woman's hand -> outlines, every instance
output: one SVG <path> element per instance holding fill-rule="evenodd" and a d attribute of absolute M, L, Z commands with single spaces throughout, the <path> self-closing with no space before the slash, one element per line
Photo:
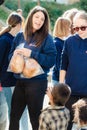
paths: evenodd
<path fill-rule="evenodd" d="M 31 50 L 26 48 L 22 48 L 20 49 L 16 49 L 14 52 L 14 56 L 16 54 L 20 54 L 26 57 L 30 57 L 31 53 Z"/>

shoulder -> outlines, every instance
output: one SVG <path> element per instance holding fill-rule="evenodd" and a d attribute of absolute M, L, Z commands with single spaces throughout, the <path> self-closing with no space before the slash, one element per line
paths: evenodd
<path fill-rule="evenodd" d="M 50 109 L 51 111 L 51 106 L 49 106 L 47 107 L 43 109 L 42 109 L 41 113 L 45 114 L 44 115 L 49 113 Z"/>
<path fill-rule="evenodd" d="M 63 46 L 64 42 L 65 41 L 57 37 L 56 37 L 52 39 L 54 40 L 53 41 L 56 46 Z"/>
<path fill-rule="evenodd" d="M 51 34 L 48 34 L 45 39 L 45 40 L 49 41 L 48 40 L 53 42 L 53 38 Z"/>
<path fill-rule="evenodd" d="M 0 45 L 4 46 L 8 46 L 6 45 L 9 44 L 9 38 L 6 34 L 2 34 L 4 35 L 0 36 Z"/>
<path fill-rule="evenodd" d="M 65 110 L 66 116 L 68 114 L 69 115 L 70 114 L 70 110 L 69 109 L 65 107 L 64 112 Z"/>
<path fill-rule="evenodd" d="M 76 34 L 69 36 L 65 41 L 65 42 L 74 41 L 80 37 Z"/>
<path fill-rule="evenodd" d="M 19 32 L 14 39 L 14 43 L 15 42 L 19 43 L 19 41 L 24 41 L 24 37 L 23 32 Z"/>
<path fill-rule="evenodd" d="M 16 36 L 17 37 L 24 37 L 23 34 L 23 32 L 19 32 Z"/>

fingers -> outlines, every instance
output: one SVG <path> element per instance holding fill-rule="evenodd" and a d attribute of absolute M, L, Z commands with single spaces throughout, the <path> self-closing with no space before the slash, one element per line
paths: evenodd
<path fill-rule="evenodd" d="M 31 50 L 26 48 L 21 48 L 23 49 L 17 49 L 14 51 L 14 55 L 19 54 L 20 54 L 26 57 L 30 57 L 31 53 Z"/>

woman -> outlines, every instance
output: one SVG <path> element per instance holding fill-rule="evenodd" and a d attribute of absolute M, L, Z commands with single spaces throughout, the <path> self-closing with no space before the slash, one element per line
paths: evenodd
<path fill-rule="evenodd" d="M 72 104 L 78 100 L 78 99 L 82 98 L 87 97 L 87 13 L 83 11 L 79 11 L 75 16 L 73 22 L 73 28 L 76 33 L 76 34 L 68 38 L 65 42 L 65 44 L 62 55 L 62 59 L 60 75 L 60 82 L 64 82 L 68 84 L 71 88 L 72 94 L 71 92 L 71 96 L 67 104 L 67 107 L 70 109 L 71 113 L 71 121 L 69 125 L 69 129 L 67 130 L 70 130 L 72 126 L 73 113 L 72 112 Z"/>
<path fill-rule="evenodd" d="M 39 121 L 38 120 L 40 113 L 41 108 L 42 110 L 43 101 L 45 92 L 47 88 L 47 82 L 48 84 L 47 78 L 47 74 L 49 70 L 54 64 L 55 63 L 56 51 L 55 45 L 53 44 L 53 40 L 51 35 L 49 33 L 49 19 L 48 14 L 45 8 L 38 6 L 36 6 L 30 11 L 25 24 L 25 28 L 23 33 L 19 33 L 14 40 L 14 41 L 13 45 L 11 49 L 9 59 L 13 54 L 20 54 L 24 56 L 24 57 L 31 58 L 35 59 L 40 65 L 44 71 L 44 74 L 39 75 L 32 78 L 29 78 L 21 77 L 21 74 L 15 74 L 16 79 L 17 77 L 17 82 L 12 99 L 11 114 L 11 116 L 9 130 L 19 130 L 19 121 L 24 110 L 27 104 L 30 118 L 30 121 L 32 125 L 33 130 L 38 130 Z M 16 49 L 17 47 L 18 46 L 24 43 L 24 48 L 20 49 Z"/>
<path fill-rule="evenodd" d="M 7 128 L 8 124 L 9 117 L 10 111 L 11 98 L 12 94 L 11 87 L 14 86 L 15 86 L 16 80 L 13 75 L 13 73 L 9 72 L 7 72 L 7 70 L 9 62 L 8 58 L 9 52 L 11 48 L 13 39 L 14 39 L 15 35 L 19 32 L 21 27 L 22 19 L 17 13 L 12 12 L 8 17 L 7 20 L 7 27 L 3 28 L 3 29 L 0 33 L 0 82 L 3 88 L 3 89 L 0 93 L 0 126 L 1 130 L 5 130 Z"/>
<path fill-rule="evenodd" d="M 61 54 L 63 47 L 65 39 L 70 35 L 71 27 L 71 23 L 70 19 L 61 17 L 60 17 L 56 20 L 53 32 L 55 47 L 56 45 L 57 52 L 56 63 L 53 69 L 52 78 L 52 80 L 53 84 L 57 83 L 59 80 L 59 74 L 60 68 Z"/>

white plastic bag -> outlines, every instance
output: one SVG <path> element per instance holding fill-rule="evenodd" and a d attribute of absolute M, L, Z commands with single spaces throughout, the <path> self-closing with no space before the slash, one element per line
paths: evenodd
<path fill-rule="evenodd" d="M 22 71 L 24 77 L 28 78 L 32 78 L 33 77 L 44 73 L 43 69 L 41 67 L 38 63 L 37 61 L 32 58 L 25 58 L 25 65 L 23 69 L 23 73 Z"/>

